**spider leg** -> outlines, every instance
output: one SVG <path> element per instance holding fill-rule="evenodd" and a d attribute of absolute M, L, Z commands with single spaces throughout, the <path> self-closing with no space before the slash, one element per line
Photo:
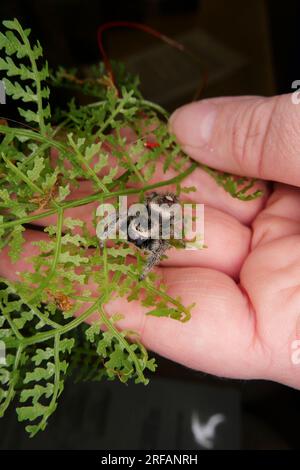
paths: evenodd
<path fill-rule="evenodd" d="M 139 278 L 140 281 L 144 279 L 154 266 L 158 264 L 162 257 L 169 247 L 169 243 L 165 240 L 155 240 L 154 242 L 153 240 L 152 249 L 148 251 L 150 253 L 147 259 L 142 273 Z"/>

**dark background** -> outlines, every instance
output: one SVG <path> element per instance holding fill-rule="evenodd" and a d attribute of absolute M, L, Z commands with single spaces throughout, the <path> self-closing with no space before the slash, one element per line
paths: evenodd
<path fill-rule="evenodd" d="M 100 57 L 96 39 L 97 26 L 108 21 L 124 20 L 145 23 L 170 36 L 187 43 L 199 57 L 199 62 L 195 63 L 183 55 L 166 47 L 154 38 L 133 30 L 117 29 L 105 34 L 104 44 L 111 58 L 124 60 L 129 69 L 140 74 L 143 92 L 147 98 L 156 100 L 171 110 L 192 98 L 193 92 L 203 77 L 203 70 L 209 78 L 200 97 L 247 94 L 268 95 L 291 92 L 291 83 L 300 77 L 300 62 L 298 50 L 300 35 L 298 26 L 300 3 L 296 1 L 184 0 L 114 1 L 78 0 L 2 1 L 0 8 L 1 20 L 17 17 L 23 26 L 30 27 L 36 37 L 40 39 L 51 68 L 60 65 L 85 67 L 98 61 Z M 216 443 L 216 448 L 285 449 L 299 449 L 300 392 L 274 383 L 259 381 L 245 382 L 219 379 L 186 369 L 162 358 L 158 358 L 159 369 L 147 392 L 142 386 L 121 386 L 117 384 L 80 384 L 75 386 L 69 380 L 57 411 L 45 432 L 33 440 L 28 440 L 12 409 L 0 422 L 0 449 L 39 448 L 61 449 L 74 448 L 110 448 L 134 445 L 141 448 L 192 448 L 192 441 L 187 438 L 184 429 L 186 417 L 194 406 L 206 420 L 211 413 L 226 409 L 229 427 Z M 171 399 L 171 405 L 166 416 L 165 410 Z M 144 400 L 148 400 L 148 409 L 143 406 Z M 127 440 L 128 435 L 134 436 L 132 441 Z M 129 420 L 128 409 L 134 418 Z M 113 429 L 109 428 L 108 423 L 113 423 Z"/>

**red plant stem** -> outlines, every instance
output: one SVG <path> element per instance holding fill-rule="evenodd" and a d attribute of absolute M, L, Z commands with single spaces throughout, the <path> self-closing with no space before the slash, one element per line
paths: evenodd
<path fill-rule="evenodd" d="M 168 44 L 172 47 L 177 49 L 182 52 L 184 52 L 191 56 L 195 60 L 199 60 L 197 56 L 187 49 L 184 45 L 154 29 L 147 25 L 133 22 L 121 21 L 117 21 L 113 22 L 108 22 L 100 26 L 97 31 L 97 38 L 98 44 L 103 60 L 106 69 L 109 77 L 112 83 L 115 87 L 119 94 L 116 84 L 114 75 L 110 61 L 106 52 L 103 45 L 103 32 L 110 29 L 118 27 L 122 27 L 135 29 L 140 30 L 149 34 L 163 41 Z"/>

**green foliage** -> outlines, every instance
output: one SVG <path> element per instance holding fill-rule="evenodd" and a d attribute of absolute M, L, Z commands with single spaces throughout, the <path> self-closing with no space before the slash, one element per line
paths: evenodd
<path fill-rule="evenodd" d="M 50 416 L 56 409 L 66 376 L 71 375 L 77 380 L 133 380 L 137 383 L 148 384 L 148 373 L 156 370 L 155 360 L 150 359 L 137 334 L 119 327 L 120 315 L 107 316 L 105 306 L 108 301 L 122 296 L 129 302 L 140 299 L 148 314 L 184 322 L 190 318 L 192 306 L 184 306 L 179 298 L 174 299 L 167 294 L 166 288 L 153 273 L 146 280 L 139 282 L 143 261 L 141 255 L 125 243 L 118 242 L 100 251 L 96 231 L 95 203 L 108 200 L 117 202 L 118 195 L 131 195 L 142 200 L 145 191 L 174 184 L 179 194 L 195 190 L 180 185 L 197 167 L 180 149 L 173 136 L 168 133 L 166 110 L 143 99 L 138 89 L 138 80 L 128 74 L 120 64 L 113 64 L 119 93 L 106 76 L 103 63 L 94 67 L 89 78 L 79 78 L 75 71 L 67 71 L 62 68 L 48 76 L 47 63 L 42 64 L 42 48 L 38 42 L 32 46 L 29 40 L 30 29 L 24 30 L 17 20 L 4 22 L 4 32 L 0 34 L 0 69 L 7 93 L 14 100 L 21 101 L 20 116 L 33 126 L 0 124 L 0 251 L 7 247 L 13 263 L 23 258 L 26 224 L 35 224 L 50 216 L 54 217 L 39 238 L 29 243 L 35 254 L 30 257 L 32 270 L 21 272 L 19 281 L 11 282 L 2 277 L 0 291 L 0 341 L 4 341 L 7 352 L 6 365 L 0 365 L 0 417 L 14 400 L 19 420 L 26 423 L 26 428 L 31 436 L 44 429 Z M 72 99 L 66 109 L 56 110 L 54 120 L 50 121 L 49 88 L 45 84 L 46 79 L 53 86 L 61 86 L 79 90 L 100 100 L 83 106 Z M 234 197 L 245 200 L 257 197 L 258 193 L 248 193 L 254 182 L 204 168 Z M 160 161 L 164 171 L 171 170 L 175 177 L 153 184 L 148 183 Z M 67 210 L 83 207 L 92 214 L 93 230 L 79 217 L 71 217 Z M 90 192 L 83 197 L 77 191 L 83 178 L 90 183 Z M 155 148 L 143 145 L 149 140 L 157 142 Z M 97 320 L 89 327 L 85 322 L 93 316 Z"/>
<path fill-rule="evenodd" d="M 56 70 L 51 72 L 51 77 L 53 85 L 57 87 L 67 88 L 69 90 L 100 99 L 106 100 L 107 91 L 104 85 L 108 83 L 108 79 L 105 75 L 106 71 L 103 62 L 90 67 L 88 76 L 78 76 L 80 75 L 79 71 L 75 68 L 68 70 L 61 66 Z M 112 61 L 111 65 L 115 76 L 117 79 L 117 86 L 123 86 L 128 91 L 134 92 L 134 96 L 141 99 L 141 94 L 139 90 L 139 78 L 130 74 L 122 63 Z"/>
<path fill-rule="evenodd" d="M 262 195 L 262 191 L 258 190 L 251 192 L 248 191 L 253 187 L 256 180 L 254 179 L 249 179 L 245 177 L 237 176 L 224 172 L 218 171 L 207 166 L 203 165 L 203 169 L 214 178 L 218 185 L 224 188 L 232 197 L 245 201 L 250 201 Z"/>
<path fill-rule="evenodd" d="M 41 133 L 45 134 L 47 129 L 46 122 L 51 116 L 49 104 L 43 105 L 44 100 L 48 100 L 50 91 L 48 87 L 43 84 L 49 75 L 47 61 L 40 69 L 37 62 L 41 59 L 43 52 L 39 41 L 32 47 L 29 40 L 30 30 L 28 29 L 24 30 L 16 18 L 12 21 L 4 21 L 3 24 L 7 30 L 5 34 L 0 33 L 0 50 L 4 50 L 6 54 L 6 58 L 0 58 L 0 70 L 5 71 L 7 75 L 3 79 L 7 95 L 11 96 L 16 100 L 21 100 L 25 103 L 30 103 L 34 104 L 36 109 L 25 108 L 18 108 L 20 114 L 26 121 L 38 124 L 40 129 Z M 6 77 L 16 77 L 19 81 L 13 81 Z"/>

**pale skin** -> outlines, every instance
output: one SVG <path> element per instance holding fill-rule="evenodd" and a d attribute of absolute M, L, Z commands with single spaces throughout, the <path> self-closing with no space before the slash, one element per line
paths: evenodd
<path fill-rule="evenodd" d="M 300 111 L 300 105 L 293 104 L 290 95 L 269 98 L 255 97 L 233 97 L 204 100 L 181 107 L 171 118 L 170 127 L 185 150 L 193 159 L 218 169 L 266 180 L 257 184 L 265 191 L 262 198 L 249 202 L 234 200 L 213 182 L 210 177 L 199 168 L 185 180 L 185 185 L 194 185 L 198 190 L 190 198 L 205 205 L 205 242 L 209 248 L 199 251 L 170 250 L 169 257 L 157 269 L 164 279 L 170 295 L 181 297 L 184 304 L 196 303 L 191 320 L 185 324 L 166 318 L 156 318 L 144 315 L 145 309 L 136 301 L 129 303 L 122 299 L 115 300 L 106 306 L 107 313 L 121 312 L 126 316 L 118 325 L 138 331 L 146 347 L 185 366 L 219 376 L 246 379 L 268 379 L 300 389 L 300 363 L 292 359 L 295 346 L 300 347 Z M 16 271 L 30 269 L 24 258 L 35 252 L 30 241 L 47 235 L 27 230 L 24 257 L 16 264 L 11 264 L 5 250 L 0 256 L 0 275 L 12 279 L 17 279 Z M 82 218 L 92 224 L 86 207 L 69 210 L 66 215 Z M 71 194 L 72 198 L 83 196 L 91 191 L 89 183 L 83 180 L 79 193 Z M 55 223 L 55 217 L 50 217 L 39 222 L 43 224 Z M 158 168 L 155 179 L 163 178 Z M 272 185 L 268 184 L 268 180 L 277 182 Z"/>

